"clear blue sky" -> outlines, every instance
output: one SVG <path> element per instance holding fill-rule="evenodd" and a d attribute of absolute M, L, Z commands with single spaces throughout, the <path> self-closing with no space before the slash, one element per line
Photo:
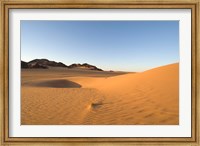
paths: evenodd
<path fill-rule="evenodd" d="M 21 59 L 24 61 L 29 61 L 33 59 L 47 58 L 47 59 L 65 63 L 67 65 L 74 63 L 89 63 L 105 70 L 134 71 L 142 71 L 159 66 L 179 62 L 179 21 L 35 21 L 23 20 L 21 23 Z"/>

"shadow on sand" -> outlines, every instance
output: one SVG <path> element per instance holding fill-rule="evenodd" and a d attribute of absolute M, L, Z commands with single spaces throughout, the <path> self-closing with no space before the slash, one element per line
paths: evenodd
<path fill-rule="evenodd" d="M 48 80 L 50 81 L 45 81 L 33 83 L 32 84 L 31 86 L 40 87 L 44 87 L 59 88 L 81 88 L 81 85 L 77 83 L 67 80 Z"/>

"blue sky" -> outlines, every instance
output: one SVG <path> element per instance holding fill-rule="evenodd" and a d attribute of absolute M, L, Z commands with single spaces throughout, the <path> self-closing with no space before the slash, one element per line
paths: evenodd
<path fill-rule="evenodd" d="M 142 71 L 159 66 L 179 62 L 179 21 L 37 21 L 23 20 L 21 23 L 21 59 L 24 61 L 29 61 L 38 58 L 38 59 L 43 58 L 65 63 L 67 65 L 74 63 L 89 63 L 105 70 L 132 71 Z"/>

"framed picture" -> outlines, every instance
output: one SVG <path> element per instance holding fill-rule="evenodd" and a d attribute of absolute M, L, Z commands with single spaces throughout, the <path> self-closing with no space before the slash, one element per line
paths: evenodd
<path fill-rule="evenodd" d="M 199 50 L 198 38 L 199 30 L 199 1 L 155 1 L 97 1 L 44 1 L 10 1 L 2 0 L 1 5 L 1 18 L 2 22 L 1 33 L 1 64 L 2 72 L 1 76 L 2 84 L 1 88 L 2 114 L 1 118 L 2 128 L 2 145 L 15 144 L 57 143 L 72 144 L 100 144 L 104 145 L 125 144 L 152 144 L 159 145 L 166 144 L 179 145 L 183 144 L 194 145 L 199 145 L 198 121 L 199 107 L 199 82 L 198 78 Z"/>

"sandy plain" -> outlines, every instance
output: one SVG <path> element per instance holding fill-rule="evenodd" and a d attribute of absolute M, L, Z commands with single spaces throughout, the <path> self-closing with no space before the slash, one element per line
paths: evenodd
<path fill-rule="evenodd" d="M 66 69 L 62 68 L 40 69 L 22 69 L 21 108 L 21 124 L 24 125 L 175 125 L 179 124 L 179 63 L 158 67 L 153 69 L 138 73 L 113 72 L 84 70 L 85 69 Z"/>

